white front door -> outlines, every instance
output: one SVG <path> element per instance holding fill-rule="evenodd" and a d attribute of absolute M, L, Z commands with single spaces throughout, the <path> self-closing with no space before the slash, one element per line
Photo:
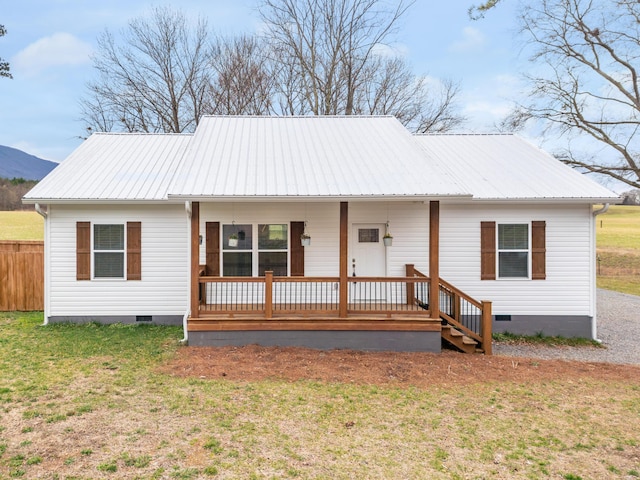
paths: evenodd
<path fill-rule="evenodd" d="M 353 224 L 352 229 L 352 249 L 350 257 L 350 275 L 358 277 L 382 277 L 386 276 L 386 252 L 383 241 L 385 230 L 385 224 Z M 374 289 L 354 288 L 352 292 L 354 300 L 384 300 L 384 289 Z"/>

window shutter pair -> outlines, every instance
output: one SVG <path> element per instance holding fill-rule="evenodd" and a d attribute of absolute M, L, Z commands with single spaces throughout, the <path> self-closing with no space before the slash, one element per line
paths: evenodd
<path fill-rule="evenodd" d="M 77 280 L 91 280 L 91 222 L 77 222 L 76 227 L 76 254 Z M 127 265 L 127 280 L 141 280 L 141 222 L 127 222 L 127 243 L 126 247 Z"/>
<path fill-rule="evenodd" d="M 206 245 L 205 249 L 206 259 L 206 275 L 211 276 L 220 276 L 220 222 L 206 222 Z M 291 265 L 290 272 L 291 276 L 304 276 L 304 248 L 301 244 L 300 237 L 304 231 L 304 222 L 290 222 L 290 257 Z"/>
<path fill-rule="evenodd" d="M 496 222 L 481 222 L 481 280 L 496 280 Z M 532 221 L 531 226 L 531 252 L 532 280 L 542 280 L 546 279 L 546 225 L 545 221 Z"/>

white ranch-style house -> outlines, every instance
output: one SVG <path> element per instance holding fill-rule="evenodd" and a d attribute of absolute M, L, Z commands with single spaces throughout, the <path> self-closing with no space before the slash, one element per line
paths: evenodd
<path fill-rule="evenodd" d="M 293 345 L 320 348 L 440 351 L 442 338 L 463 351 L 491 353 L 491 331 L 596 338 L 595 206 L 619 201 L 614 194 L 516 135 L 412 135 L 394 117 L 245 117 L 204 116 L 194 134 L 147 134 L 95 133 L 23 198 L 45 216 L 45 322 L 145 322 L 182 325 L 190 345 Z"/>

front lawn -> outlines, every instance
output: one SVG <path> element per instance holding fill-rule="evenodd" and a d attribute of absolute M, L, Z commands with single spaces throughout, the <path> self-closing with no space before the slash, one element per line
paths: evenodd
<path fill-rule="evenodd" d="M 398 354 L 392 371 L 377 361 L 375 354 L 359 353 L 355 356 L 366 371 L 378 373 L 385 381 L 367 383 L 337 359 L 343 354 L 308 351 L 304 357 L 327 363 L 336 374 L 335 380 L 270 375 L 268 366 L 274 351 L 256 349 L 249 365 L 242 349 L 226 350 L 239 367 L 236 373 L 231 362 L 222 373 L 214 368 L 221 350 L 198 350 L 203 363 L 197 371 L 188 363 L 175 363 L 189 351 L 179 345 L 181 329 L 168 327 L 75 325 L 41 326 L 42 314 L 0 314 L 0 478 L 332 478 L 426 478 L 430 479 L 509 478 L 635 478 L 640 476 L 640 368 L 464 355 Z M 291 368 L 313 371 L 303 360 Z M 421 376 L 431 375 L 428 382 L 420 381 Z"/>

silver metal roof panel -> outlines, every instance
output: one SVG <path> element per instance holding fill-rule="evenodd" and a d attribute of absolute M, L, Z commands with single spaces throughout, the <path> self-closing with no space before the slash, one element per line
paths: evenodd
<path fill-rule="evenodd" d="M 23 197 L 26 203 L 53 201 L 119 201 L 138 200 L 145 201 L 166 200 L 170 183 L 182 160 L 191 135 L 181 134 L 136 134 L 114 133 L 94 133 L 67 158 L 29 192 Z"/>
<path fill-rule="evenodd" d="M 425 154 L 409 132 L 393 117 L 325 116 L 302 117 L 212 116 L 201 120 L 186 155 L 186 159 L 170 190 L 170 198 L 239 198 L 310 197 L 315 198 L 464 196 L 469 195 L 448 172 L 425 160 Z"/>
<path fill-rule="evenodd" d="M 512 134 L 430 134 L 414 136 L 424 149 L 430 159 L 436 159 L 441 164 L 447 166 L 459 184 L 472 193 L 474 200 L 572 200 L 615 201 L 618 196 L 586 176 L 571 168 L 519 136 Z"/>

